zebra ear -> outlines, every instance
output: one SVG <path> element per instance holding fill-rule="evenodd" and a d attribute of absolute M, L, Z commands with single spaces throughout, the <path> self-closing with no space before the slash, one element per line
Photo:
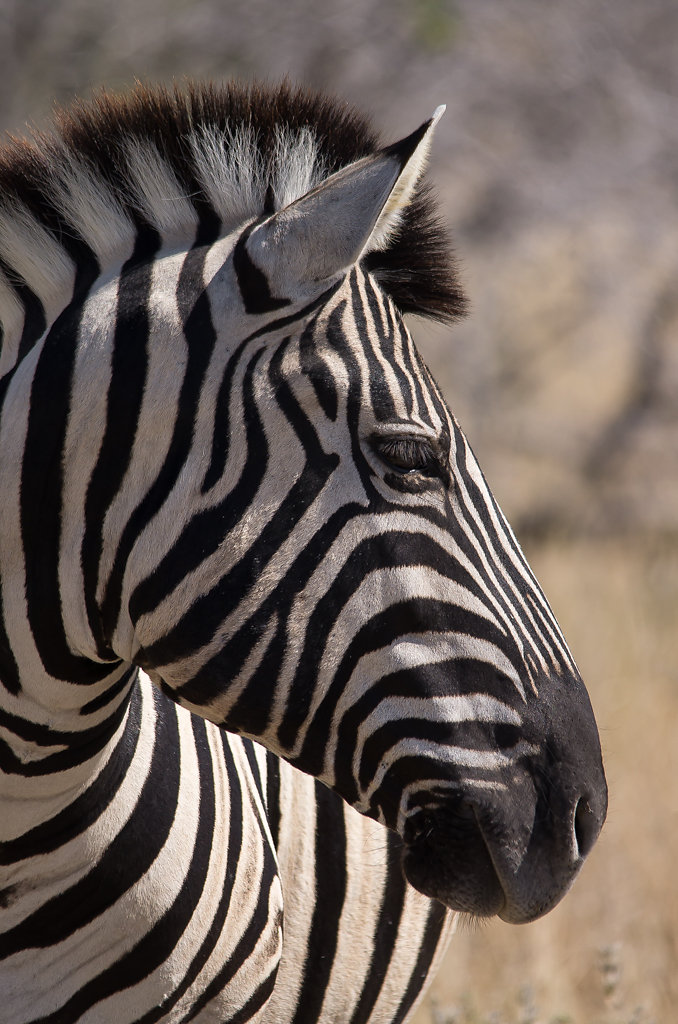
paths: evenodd
<path fill-rule="evenodd" d="M 293 298 L 300 288 L 306 292 L 339 276 L 367 253 L 386 246 L 410 200 L 427 158 L 434 128 L 446 108 L 441 105 L 427 122 L 405 139 L 341 169 L 257 226 L 246 239 L 247 260 L 255 277 L 265 274 L 269 294 L 275 304 Z"/>

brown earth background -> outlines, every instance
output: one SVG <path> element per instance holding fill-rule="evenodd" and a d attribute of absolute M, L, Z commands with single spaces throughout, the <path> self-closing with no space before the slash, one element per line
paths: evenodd
<path fill-rule="evenodd" d="M 0 0 L 0 128 L 21 132 L 27 119 L 42 124 L 53 104 L 102 84 L 119 89 L 137 78 L 166 81 L 184 76 L 289 78 L 342 95 L 371 114 L 389 142 L 411 131 L 441 103 L 448 104 L 435 141 L 431 169 L 458 252 L 471 305 L 471 318 L 451 331 L 414 323 L 415 336 L 465 430 L 556 611 L 589 687 L 601 730 L 611 794 L 609 818 L 603 836 L 570 896 L 542 922 L 517 929 L 498 923 L 461 929 L 415 1022 L 422 1024 L 671 1024 L 678 1019 L 678 658 L 678 287 L 678 0 L 226 0 L 116 0 Z"/>

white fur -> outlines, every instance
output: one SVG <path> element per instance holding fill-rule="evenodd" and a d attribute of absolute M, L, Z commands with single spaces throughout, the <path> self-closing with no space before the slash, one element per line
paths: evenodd
<path fill-rule="evenodd" d="M 110 188 L 106 187 L 84 160 L 77 157 L 64 145 L 55 145 L 52 157 L 53 175 L 49 183 L 50 196 L 65 219 L 95 252 L 103 268 L 117 252 L 126 248 L 134 234 L 134 227 L 122 204 Z"/>
<path fill-rule="evenodd" d="M 220 132 L 216 127 L 197 129 L 189 137 L 200 184 L 227 232 L 261 213 L 267 192 L 271 187 L 275 206 L 285 216 L 268 222 L 262 264 L 275 283 L 276 274 L 291 275 L 302 288 L 308 275 L 328 278 L 366 253 L 386 246 L 399 224 L 425 165 L 435 124 L 444 108 L 438 108 L 421 142 L 400 173 L 393 158 L 376 155 L 359 160 L 330 176 L 318 155 L 318 144 L 311 130 L 279 126 L 271 156 L 260 154 L 254 129 L 248 125 Z M 101 179 L 85 159 L 77 155 L 56 136 L 42 144 L 52 172 L 44 187 L 65 221 L 93 249 L 105 274 L 108 265 L 130 251 L 136 234 L 129 208 L 138 210 L 167 240 L 193 240 L 198 215 L 170 165 L 150 141 L 129 140 L 124 148 L 127 179 L 122 196 Z M 75 270 L 65 250 L 21 203 L 0 209 L 0 258 L 25 281 L 44 306 L 47 322 L 51 323 L 70 298 Z M 0 373 L 10 369 L 15 361 L 24 312 L 9 282 L 0 276 L 0 319 L 3 329 Z M 291 233 L 291 245 L 281 254 L 276 243 Z M 281 294 L 286 294 L 295 281 L 279 282 Z"/>
<path fill-rule="evenodd" d="M 134 203 L 143 216 L 166 237 L 197 228 L 197 213 L 188 196 L 184 195 L 182 188 L 169 164 L 162 157 L 152 142 L 133 139 L 126 144 L 126 155 L 129 172 L 129 190 Z"/>
<path fill-rule="evenodd" d="M 22 326 L 24 321 L 24 311 L 15 291 L 4 273 L 0 272 L 0 318 L 3 334 L 0 346 L 0 378 L 15 364 L 18 357 L 18 349 Z"/>
<path fill-rule="evenodd" d="M 318 159 L 316 141 L 308 128 L 294 131 L 283 125 L 278 129 L 272 157 L 269 163 L 264 162 L 257 148 L 256 133 L 247 125 L 222 133 L 216 127 L 204 128 L 192 134 L 190 140 L 202 186 L 209 201 L 221 218 L 227 230 L 239 223 L 260 214 L 269 185 L 272 186 L 277 209 L 283 208 L 302 196 L 325 176 L 325 170 Z"/>
<path fill-rule="evenodd" d="M 259 163 L 256 159 L 256 140 L 254 130 L 249 126 L 242 126 L 232 131 L 221 132 L 215 127 L 204 127 L 191 135 L 190 140 L 198 170 L 198 175 L 207 198 L 227 228 L 244 219 L 255 215 L 261 208 L 261 197 L 264 193 L 263 175 Z"/>
<path fill-rule="evenodd" d="M 0 210 L 0 250 L 5 261 L 42 300 L 48 317 L 52 307 L 56 306 L 64 293 L 72 286 L 74 267 L 66 252 L 29 212 L 26 208 L 12 209 L 5 208 Z"/>

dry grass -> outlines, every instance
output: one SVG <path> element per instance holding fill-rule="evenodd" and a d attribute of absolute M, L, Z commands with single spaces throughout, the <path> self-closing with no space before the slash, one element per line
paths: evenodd
<path fill-rule="evenodd" d="M 658 1024 L 675 1022 L 678 1003 L 678 887 L 675 880 L 678 854 L 678 661 L 675 653 L 678 618 L 678 544 L 656 541 L 631 544 L 622 540 L 551 544 L 528 551 L 531 562 L 555 610 L 585 677 L 600 727 L 610 791 L 610 810 L 604 832 L 573 890 L 557 909 L 536 924 L 515 928 L 496 921 L 458 933 L 430 993 L 414 1019 L 417 1024 Z"/>

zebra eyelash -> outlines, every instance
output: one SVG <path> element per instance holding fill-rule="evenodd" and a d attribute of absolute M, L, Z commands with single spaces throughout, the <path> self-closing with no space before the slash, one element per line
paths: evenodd
<path fill-rule="evenodd" d="M 429 438 L 411 435 L 402 435 L 389 437 L 375 436 L 371 438 L 372 448 L 389 470 L 403 476 L 423 476 L 447 479 L 449 475 L 447 460 Z"/>

